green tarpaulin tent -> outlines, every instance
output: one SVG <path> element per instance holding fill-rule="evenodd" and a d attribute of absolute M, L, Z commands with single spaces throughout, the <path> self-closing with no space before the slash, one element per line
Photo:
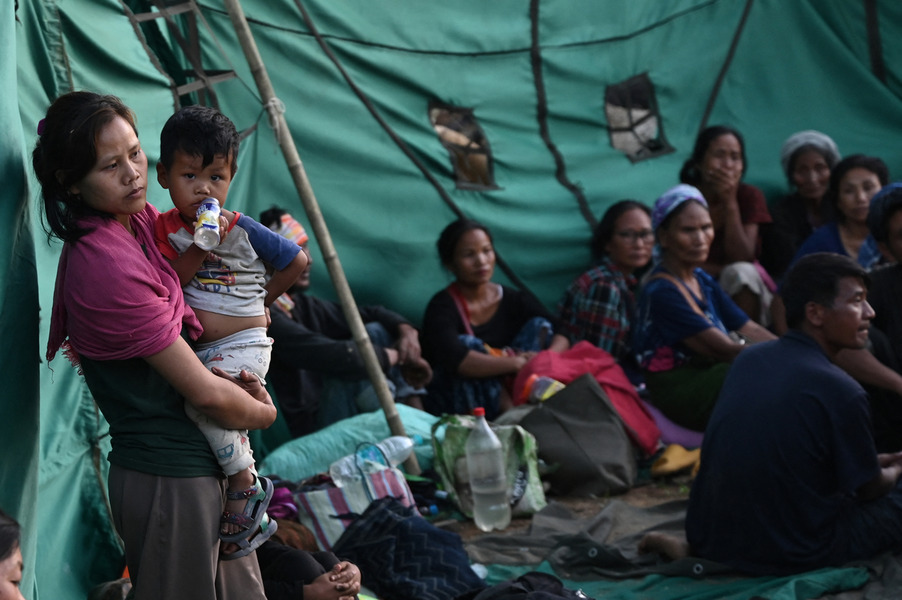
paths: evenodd
<path fill-rule="evenodd" d="M 551 307 L 568 282 L 589 265 L 588 241 L 593 222 L 611 202 L 628 196 L 648 203 L 674 183 L 700 126 L 727 123 L 746 134 L 747 180 L 773 197 L 787 189 L 778 161 L 780 144 L 793 132 L 814 128 L 832 135 L 844 154 L 862 152 L 882 157 L 896 176 L 902 168 L 902 150 L 896 138 L 902 128 L 901 4 L 892 0 L 468 0 L 426 3 L 407 0 L 246 0 L 242 3 L 357 301 L 389 305 L 418 323 L 429 296 L 449 281 L 433 250 L 439 231 L 459 213 L 490 225 L 506 269 L 497 279 L 525 286 Z M 152 163 L 158 155 L 158 130 L 180 102 L 217 103 L 245 134 L 229 207 L 253 215 L 277 203 L 303 219 L 303 212 L 223 5 L 219 0 L 189 3 L 189 11 L 166 20 L 142 17 L 160 10 L 147 0 L 6 0 L 0 8 L 1 121 L 0 168 L 4 237 L 0 246 L 6 378 L 0 434 L 6 443 L 0 478 L 0 505 L 23 522 L 27 598 L 82 599 L 92 584 L 119 576 L 123 564 L 104 498 L 109 442 L 104 424 L 81 380 L 63 359 L 42 363 L 59 245 L 48 242 L 40 227 L 40 202 L 29 165 L 36 126 L 53 97 L 76 88 L 117 94 L 137 112 L 142 142 Z M 313 277 L 316 293 L 332 294 L 324 268 Z M 159 209 L 169 208 L 165 192 L 153 185 L 148 196 Z M 461 144 L 446 131 L 467 136 Z"/>

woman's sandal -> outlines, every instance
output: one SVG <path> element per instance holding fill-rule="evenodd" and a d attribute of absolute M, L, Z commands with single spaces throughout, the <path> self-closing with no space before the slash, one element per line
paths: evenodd
<path fill-rule="evenodd" d="M 223 560 L 237 559 L 246 556 L 255 550 L 277 530 L 277 523 L 266 514 L 266 510 L 273 496 L 274 487 L 271 481 L 267 477 L 256 476 L 256 484 L 239 492 L 227 491 L 228 500 L 247 500 L 244 511 L 240 513 L 232 513 L 225 510 L 221 517 L 221 523 L 228 523 L 237 525 L 241 530 L 231 535 L 220 532 L 220 540 L 224 543 L 234 543 L 240 548 L 232 553 L 221 555 Z"/>

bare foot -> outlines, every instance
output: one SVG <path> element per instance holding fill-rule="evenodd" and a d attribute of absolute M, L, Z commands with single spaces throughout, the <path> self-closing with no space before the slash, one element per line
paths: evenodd
<path fill-rule="evenodd" d="M 684 537 L 668 534 L 661 532 L 648 532 L 640 541 L 638 545 L 639 554 L 658 553 L 672 560 L 676 560 L 686 558 L 690 553 L 690 548 L 688 543 Z"/>

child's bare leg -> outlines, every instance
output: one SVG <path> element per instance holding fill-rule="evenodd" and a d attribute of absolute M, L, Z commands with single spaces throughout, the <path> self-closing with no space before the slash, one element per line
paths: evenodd
<path fill-rule="evenodd" d="M 255 475 L 250 467 L 228 477 L 228 490 L 236 492 L 250 488 L 255 482 Z M 240 513 L 244 512 L 248 499 L 227 499 L 225 506 L 225 511 L 231 513 Z M 222 522 L 220 532 L 227 535 L 232 535 L 238 533 L 241 529 L 237 524 Z"/>
<path fill-rule="evenodd" d="M 665 556 L 673 560 L 685 558 L 690 555 L 690 546 L 684 536 L 680 536 L 658 532 L 650 532 L 643 536 L 638 545 L 639 554 L 657 553 Z"/>

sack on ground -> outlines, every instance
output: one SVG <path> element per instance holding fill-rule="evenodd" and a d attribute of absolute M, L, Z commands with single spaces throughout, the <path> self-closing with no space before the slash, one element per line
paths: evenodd
<path fill-rule="evenodd" d="M 584 374 L 539 405 L 521 419 L 520 426 L 535 436 L 539 457 L 548 464 L 551 472 L 545 476 L 554 494 L 591 495 L 617 494 L 629 490 L 635 482 L 637 474 L 637 452 L 628 434 L 621 417 L 602 388 L 591 374 Z"/>
<path fill-rule="evenodd" d="M 545 507 L 547 503 L 539 473 L 535 438 L 528 431 L 517 425 L 492 426 L 504 448 L 506 471 L 508 486 L 511 491 L 512 516 L 528 516 Z M 441 480 L 443 485 L 462 513 L 472 518 L 473 505 L 466 462 L 466 441 L 475 423 L 475 418 L 468 415 L 445 415 L 432 426 L 432 440 L 434 452 L 434 468 Z M 443 427 L 444 435 L 439 432 Z"/>

